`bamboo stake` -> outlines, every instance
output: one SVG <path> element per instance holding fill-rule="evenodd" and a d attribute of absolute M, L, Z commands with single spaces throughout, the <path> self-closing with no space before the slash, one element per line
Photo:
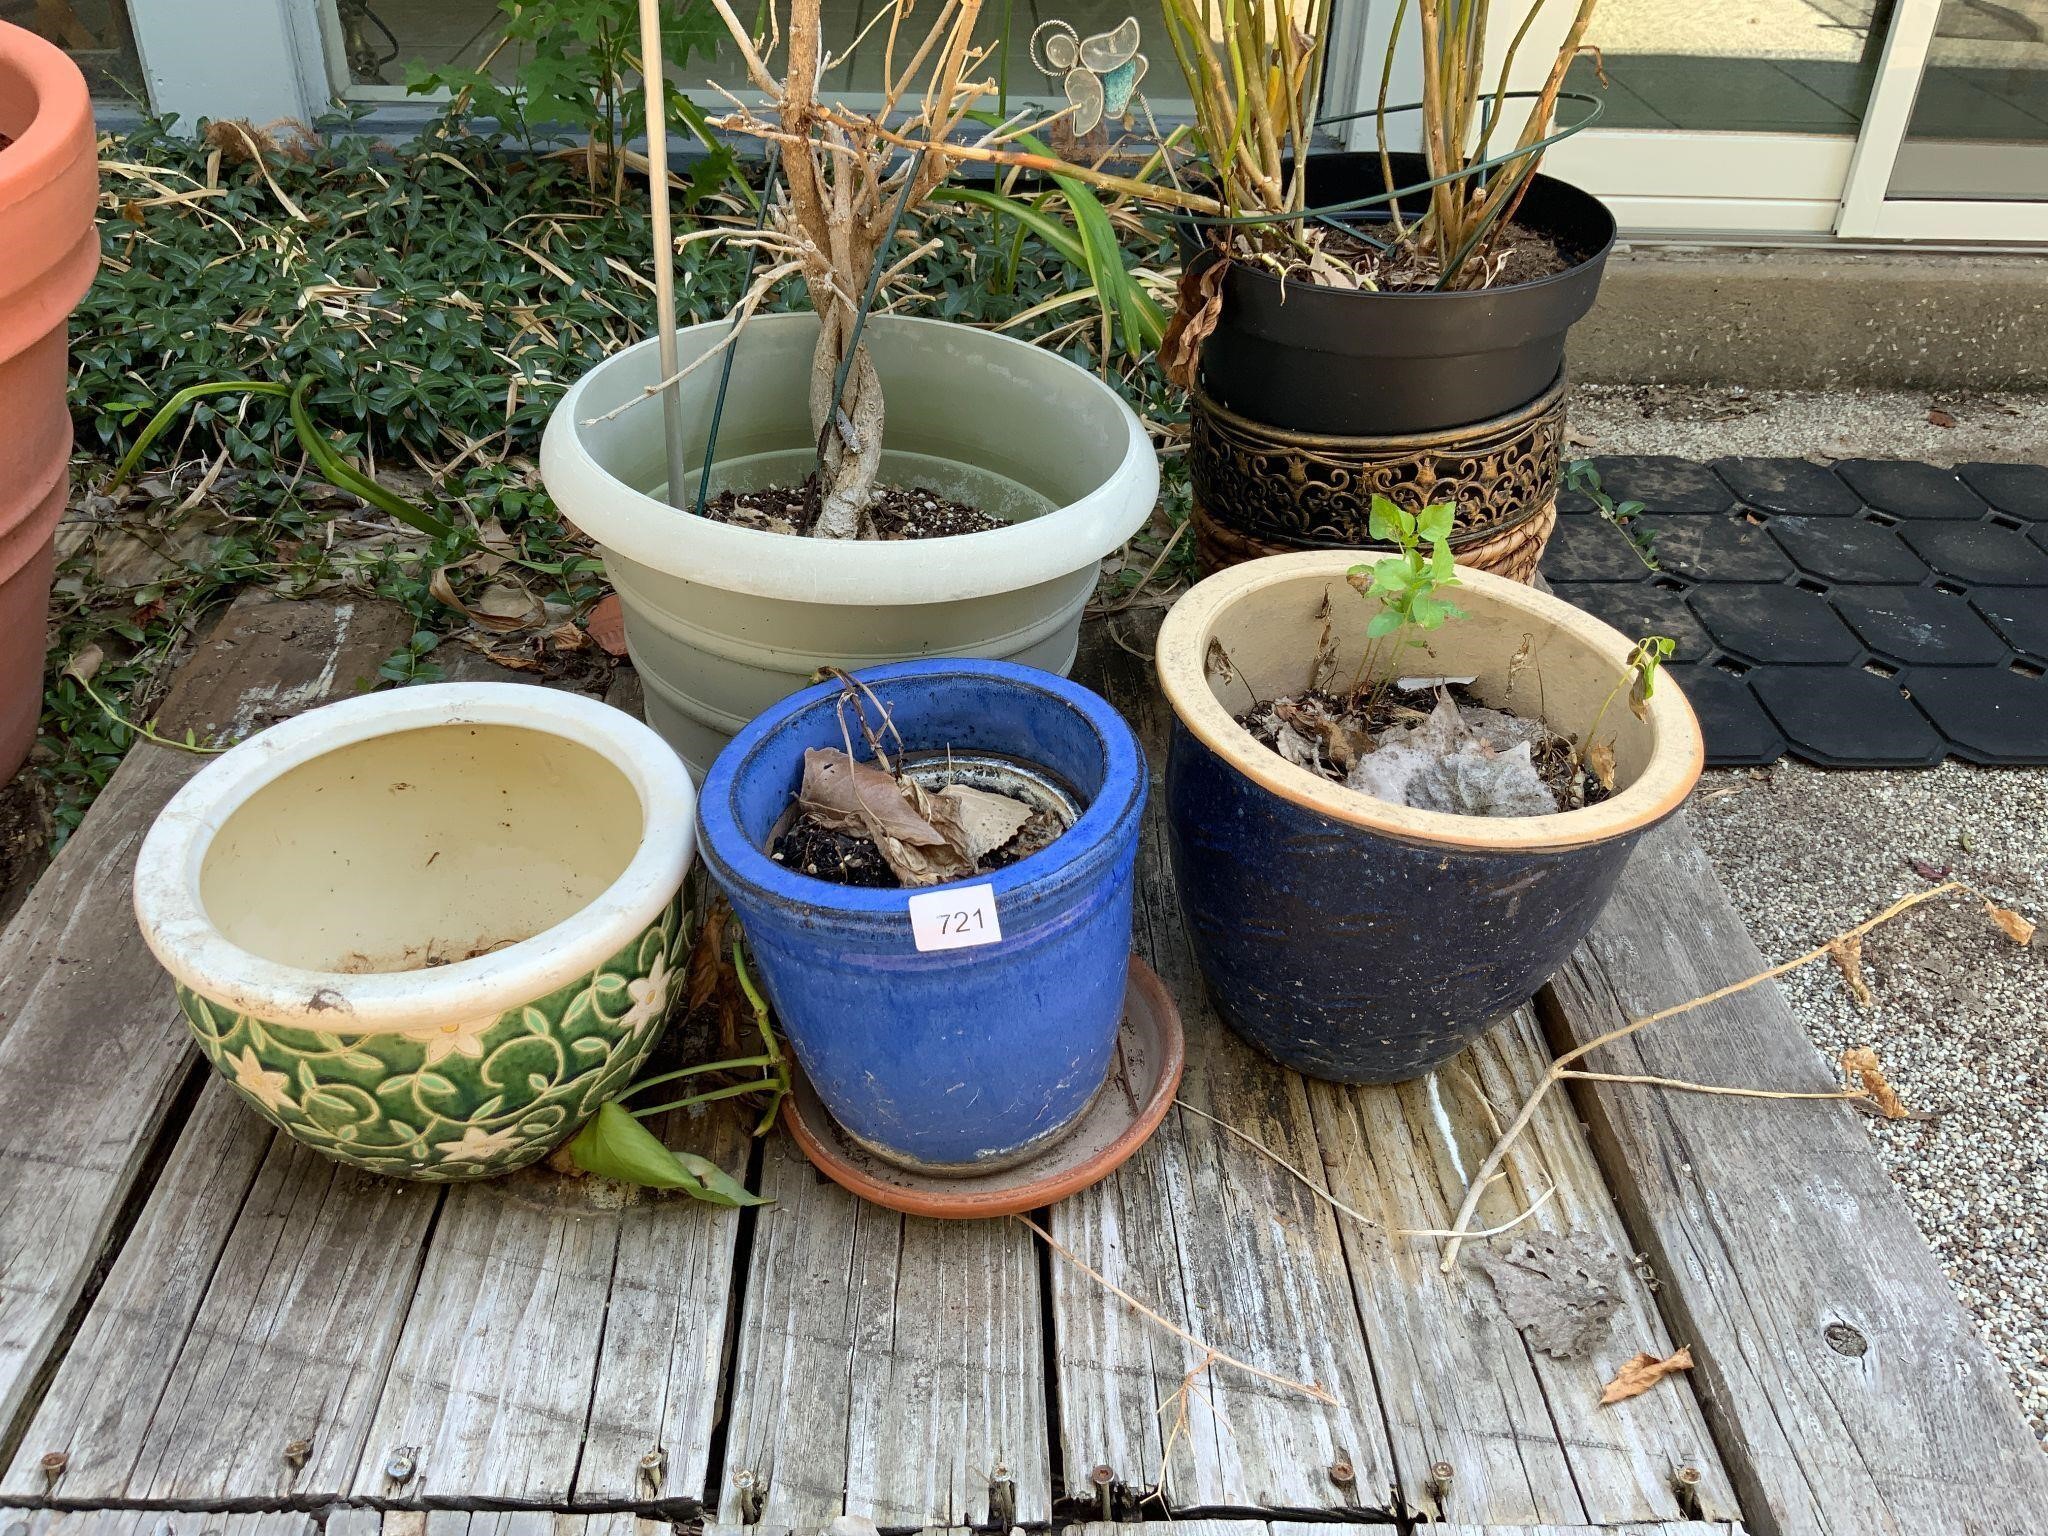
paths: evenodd
<path fill-rule="evenodd" d="M 680 509 L 686 459 L 683 414 L 679 380 L 673 244 L 666 123 L 665 77 L 658 0 L 640 0 L 639 11 L 650 190 L 650 208 L 654 231 L 654 271 L 656 290 L 659 364 L 663 380 L 662 393 L 667 475 L 664 500 Z"/>

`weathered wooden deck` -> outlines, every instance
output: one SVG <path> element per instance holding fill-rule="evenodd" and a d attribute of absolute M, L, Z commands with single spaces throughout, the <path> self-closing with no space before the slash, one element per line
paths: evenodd
<path fill-rule="evenodd" d="M 1113 1522 L 1134 1535 L 1290 1536 L 1432 1520 L 1445 1533 L 2024 1533 L 2048 1530 L 2048 1466 L 1845 1105 L 1759 1103 L 1596 1084 L 1550 1100 L 1481 1213 L 1501 1222 L 1556 1184 L 1532 1227 L 1593 1232 L 1621 1256 L 1626 1299 L 1604 1346 L 1567 1363 L 1531 1351 L 1475 1268 L 1439 1275 L 1437 1243 L 1385 1234 L 1447 1225 L 1471 1169 L 1555 1047 L 1760 969 L 1756 953 L 1682 823 L 1644 844 L 1599 932 L 1545 994 L 1448 1069 L 1401 1089 L 1344 1090 L 1283 1073 L 1236 1040 L 1208 1012 L 1189 957 L 1156 824 L 1144 843 L 1136 943 L 1181 1001 L 1190 1041 L 1183 1097 L 1315 1176 L 1372 1225 L 1338 1214 L 1267 1157 L 1201 1116 L 1177 1112 L 1125 1170 L 1044 1215 L 1057 1239 L 1107 1278 L 1219 1350 L 1335 1394 L 1335 1408 L 1221 1366 L 1137 1314 L 1009 1222 L 933 1224 L 862 1205 L 814 1174 L 781 1134 L 751 1146 L 736 1111 L 667 1129 L 754 1179 L 774 1204 L 745 1214 L 535 1173 L 450 1190 L 383 1181 L 327 1163 L 271 1131 L 204 1068 L 128 913 L 136 842 L 196 758 L 140 744 L 0 942 L 0 1536 L 306 1536 L 626 1536 L 652 1519 L 767 1536 L 853 1512 L 894 1530 Z M 377 605 L 242 603 L 185 671 L 163 717 L 168 727 L 243 730 L 356 689 L 411 628 Z M 1611 1046 L 1596 1066 L 1732 1083 L 1827 1087 L 1834 1079 L 1768 986 Z M 1165 721 L 1147 666 L 1096 630 L 1080 669 L 1159 747 Z M 1601 1385 L 1629 1355 L 1683 1344 L 1700 1368 L 1617 1407 L 1596 1407 Z"/>

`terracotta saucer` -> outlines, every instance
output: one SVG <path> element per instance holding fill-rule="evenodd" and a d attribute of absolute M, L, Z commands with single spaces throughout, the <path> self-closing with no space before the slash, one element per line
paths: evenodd
<path fill-rule="evenodd" d="M 1134 954 L 1130 962 L 1123 1019 L 1109 1077 L 1075 1127 L 1057 1142 L 1022 1163 L 980 1176 L 942 1176 L 899 1168 L 853 1142 L 831 1117 L 799 1070 L 783 1112 L 784 1124 L 813 1165 L 840 1186 L 868 1201 L 913 1215 L 969 1220 L 1018 1213 L 1044 1207 L 1099 1181 L 1131 1157 L 1157 1127 L 1173 1101 L 1184 1065 L 1185 1045 L 1180 1016 L 1172 998 L 1151 968 Z"/>

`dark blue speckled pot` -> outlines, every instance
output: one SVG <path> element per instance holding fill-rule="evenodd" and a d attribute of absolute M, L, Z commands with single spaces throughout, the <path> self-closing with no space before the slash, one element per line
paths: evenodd
<path fill-rule="evenodd" d="M 1641 835 L 1680 806 L 1698 775 L 1702 754 L 1697 724 L 1675 684 L 1660 683 L 1644 721 L 1618 703 L 1601 718 L 1600 740 L 1614 736 L 1622 788 L 1602 805 L 1554 816 L 1492 819 L 1413 811 L 1329 783 L 1260 746 L 1231 718 L 1252 700 L 1302 688 L 1326 591 L 1337 623 L 1340 656 L 1358 655 L 1372 610 L 1342 580 L 1357 553 L 1317 551 L 1244 563 L 1199 584 L 1169 614 L 1159 638 L 1160 678 L 1177 713 L 1165 775 L 1171 857 L 1197 961 L 1229 1026 L 1284 1064 L 1318 1079 L 1379 1084 L 1416 1078 L 1453 1057 L 1544 983 L 1590 930 Z M 1541 707 L 1555 730 L 1583 732 L 1624 668 L 1631 640 L 1556 599 L 1494 576 L 1461 571 L 1464 618 L 1447 625 L 1404 671 L 1475 677 L 1481 697 L 1504 703 L 1507 659 L 1530 640 L 1513 703 Z"/>

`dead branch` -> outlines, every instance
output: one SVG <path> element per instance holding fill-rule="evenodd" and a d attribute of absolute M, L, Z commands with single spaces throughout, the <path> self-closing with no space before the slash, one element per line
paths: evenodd
<path fill-rule="evenodd" d="M 1516 1138 L 1527 1128 L 1547 1093 L 1559 1083 L 1573 1077 L 1740 1097 L 1778 1099 L 1803 1098 L 1869 1100 L 1867 1089 L 1804 1093 L 1707 1085 L 1643 1075 L 1595 1073 L 1570 1066 L 1592 1052 L 1664 1020 L 1722 1000 L 1827 957 L 1915 907 L 1955 892 L 1967 892 L 1983 903 L 1992 922 L 2017 943 L 2022 928 L 2031 939 L 2032 927 L 1965 883 L 1952 880 L 1896 900 L 1877 914 L 1794 958 L 1713 991 L 1632 1020 L 1561 1054 L 1552 1062 L 1473 1176 L 1452 1227 L 1440 1268 L 1445 1274 L 1453 1270 L 1462 1242 L 1479 1234 L 1466 1230 L 1478 1204 Z"/>
<path fill-rule="evenodd" d="M 1391 1238 L 1452 1238 L 1461 1235 L 1451 1229 L 1420 1229 L 1390 1228 L 1341 1201 L 1332 1193 L 1272 1150 L 1237 1127 L 1177 1098 L 1175 1107 L 1210 1121 L 1265 1156 L 1338 1212 L 1361 1224 L 1381 1231 Z M 1469 1237 L 1490 1237 L 1507 1232 L 1533 1217 L 1558 1194 L 1558 1186 L 1553 1184 L 1518 1215 L 1494 1227 L 1464 1234 Z"/>
<path fill-rule="evenodd" d="M 1030 1217 L 1014 1213 L 1012 1218 L 1022 1224 L 1069 1264 L 1117 1297 L 1150 1322 L 1187 1343 L 1205 1356 L 1205 1365 L 1197 1368 L 1197 1374 L 1209 1364 L 1221 1363 L 1282 1388 L 1297 1392 L 1330 1406 L 1341 1406 L 1339 1400 L 1323 1386 L 1293 1380 L 1248 1363 L 1217 1349 L 1163 1316 L 1089 1266 Z"/>

